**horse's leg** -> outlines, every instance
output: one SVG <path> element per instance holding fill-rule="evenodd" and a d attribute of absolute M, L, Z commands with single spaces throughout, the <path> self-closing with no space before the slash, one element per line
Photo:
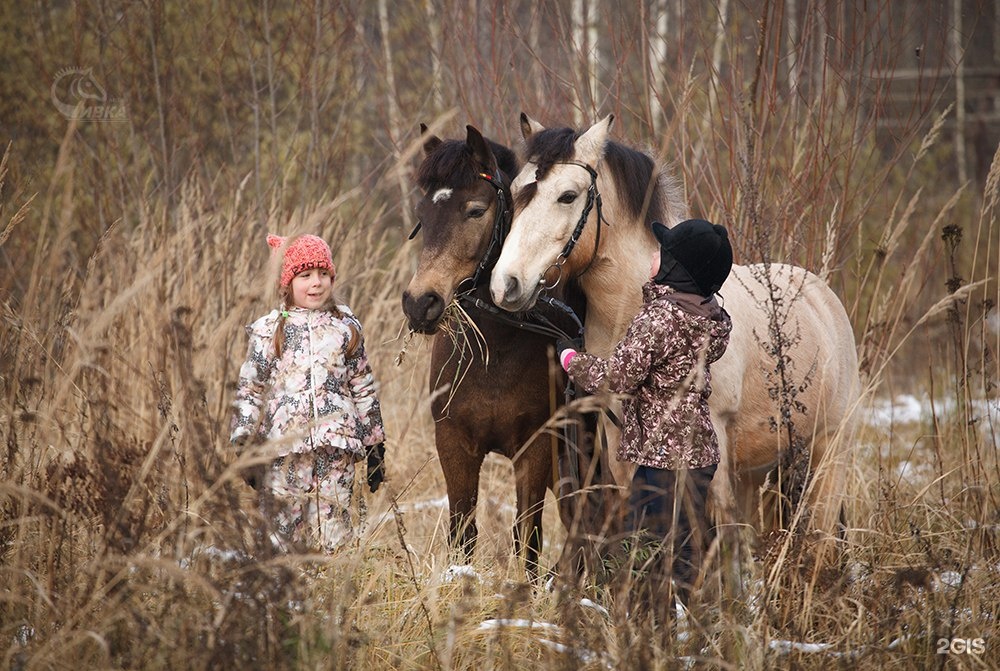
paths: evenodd
<path fill-rule="evenodd" d="M 474 443 L 458 432 L 449 431 L 443 423 L 438 425 L 437 447 L 443 473 L 445 477 L 449 503 L 449 535 L 451 548 L 461 550 L 466 563 L 471 563 L 477 537 L 477 528 L 475 519 L 480 473 L 485 454 L 479 451 Z"/>
<path fill-rule="evenodd" d="M 732 452 L 736 447 L 730 436 L 728 423 L 712 409 L 711 418 L 716 431 L 720 454 L 720 461 L 710 484 L 708 496 L 709 520 L 716 525 L 715 541 L 719 543 L 719 558 L 720 584 L 723 598 L 730 603 L 737 603 L 742 600 L 741 581 L 743 557 L 750 557 L 749 552 L 743 552 L 747 540 L 738 523 L 746 520 L 739 519 L 736 502 L 737 492 L 744 494 L 745 482 L 737 482 L 733 467 L 734 462 Z M 747 499 L 743 494 L 740 499 Z"/>
<path fill-rule="evenodd" d="M 711 419 L 716 431 L 720 454 L 720 461 L 710 487 L 710 509 L 713 520 L 716 525 L 732 525 L 737 519 L 733 465 L 731 450 L 735 448 L 730 439 L 727 422 L 712 410 Z"/>
<path fill-rule="evenodd" d="M 542 519 L 545 491 L 552 478 L 552 460 L 549 440 L 544 436 L 535 441 L 517 460 L 514 465 L 516 486 L 517 519 L 513 530 L 515 546 L 515 554 L 519 556 L 524 553 L 525 567 L 529 580 L 533 581 L 537 579 L 539 569 L 538 560 L 543 537 Z"/>
<path fill-rule="evenodd" d="M 812 481 L 809 485 L 807 499 L 810 511 L 810 528 L 819 534 L 818 544 L 816 550 L 816 568 L 822 568 L 834 555 L 838 539 L 843 535 L 843 505 L 847 466 L 845 462 L 846 450 L 841 448 L 845 445 L 844 437 L 837 435 L 822 434 L 816 437 L 813 442 L 811 463 L 813 472 Z"/>

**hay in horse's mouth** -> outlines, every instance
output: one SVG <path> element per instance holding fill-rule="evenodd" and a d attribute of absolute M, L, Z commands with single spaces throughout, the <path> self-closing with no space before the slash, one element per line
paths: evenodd
<path fill-rule="evenodd" d="M 478 349 L 478 356 L 482 357 L 485 365 L 489 365 L 489 351 L 486 339 L 478 326 L 457 300 L 453 298 L 446 308 L 439 322 L 439 330 L 450 339 L 453 346 L 451 355 L 447 363 L 458 357 L 453 379 L 449 381 L 450 387 L 444 408 L 446 412 L 458 388 L 469 371 L 471 359 L 466 359 L 467 351 L 473 357 L 477 355 L 475 350 Z M 442 383 L 440 370 L 435 386 L 440 387 Z M 463 369 L 463 363 L 467 364 Z M 445 370 L 444 364 L 441 369 Z"/>

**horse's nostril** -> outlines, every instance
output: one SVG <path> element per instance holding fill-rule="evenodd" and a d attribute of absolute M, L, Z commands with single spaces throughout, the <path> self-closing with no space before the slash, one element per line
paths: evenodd
<path fill-rule="evenodd" d="M 425 333 L 431 333 L 436 329 L 437 323 L 443 315 L 445 304 L 442 297 L 434 292 L 427 292 L 416 295 L 408 291 L 403 292 L 403 312 L 407 316 L 411 328 L 417 331 Z"/>
<path fill-rule="evenodd" d="M 420 304 L 423 309 L 425 318 L 429 321 L 434 321 L 442 316 L 444 309 L 444 303 L 442 297 L 436 293 L 426 293 L 420 299 Z"/>
<path fill-rule="evenodd" d="M 506 279 L 505 294 L 505 298 L 509 301 L 517 298 L 520 293 L 519 281 L 514 276 L 510 276 Z"/>

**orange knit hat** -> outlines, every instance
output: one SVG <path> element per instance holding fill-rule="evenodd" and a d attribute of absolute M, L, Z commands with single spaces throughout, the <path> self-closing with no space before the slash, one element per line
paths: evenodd
<path fill-rule="evenodd" d="M 280 276 L 280 286 L 284 287 L 289 285 L 294 277 L 302 271 L 317 268 L 326 269 L 333 275 L 335 271 L 330 247 L 324 240 L 314 235 L 305 234 L 292 239 L 285 249 Z M 289 239 L 285 237 L 269 234 L 267 238 L 267 243 L 276 253 Z"/>

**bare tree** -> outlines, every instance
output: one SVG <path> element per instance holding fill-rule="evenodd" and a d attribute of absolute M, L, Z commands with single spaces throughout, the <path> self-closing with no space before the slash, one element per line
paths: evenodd
<path fill-rule="evenodd" d="M 667 87 L 666 75 L 668 51 L 669 13 L 669 0 L 655 0 L 651 9 L 654 28 L 648 41 L 649 65 L 651 72 L 650 110 L 653 133 L 657 136 L 663 130 L 665 112 L 663 108 L 660 96 L 664 95 Z"/>
<path fill-rule="evenodd" d="M 968 175 L 966 155 L 966 108 L 965 64 L 962 33 L 962 0 L 952 0 L 952 25 L 949 34 L 949 43 L 952 61 L 956 68 L 955 76 L 956 116 L 955 141 L 955 158 L 957 166 L 958 182 L 963 185 L 968 179 Z"/>
<path fill-rule="evenodd" d="M 397 99 L 392 53 L 390 46 L 387 0 L 378 0 L 378 12 L 384 58 L 387 87 L 386 93 L 389 117 L 389 131 L 390 141 L 393 147 L 393 154 L 397 162 L 395 173 L 399 187 L 402 203 L 408 203 L 409 193 L 406 162 L 400 160 L 399 142 L 402 133 L 401 128 L 401 116 Z M 399 209 L 404 222 L 404 229 L 411 229 L 413 224 L 410 208 L 405 205 Z"/>

